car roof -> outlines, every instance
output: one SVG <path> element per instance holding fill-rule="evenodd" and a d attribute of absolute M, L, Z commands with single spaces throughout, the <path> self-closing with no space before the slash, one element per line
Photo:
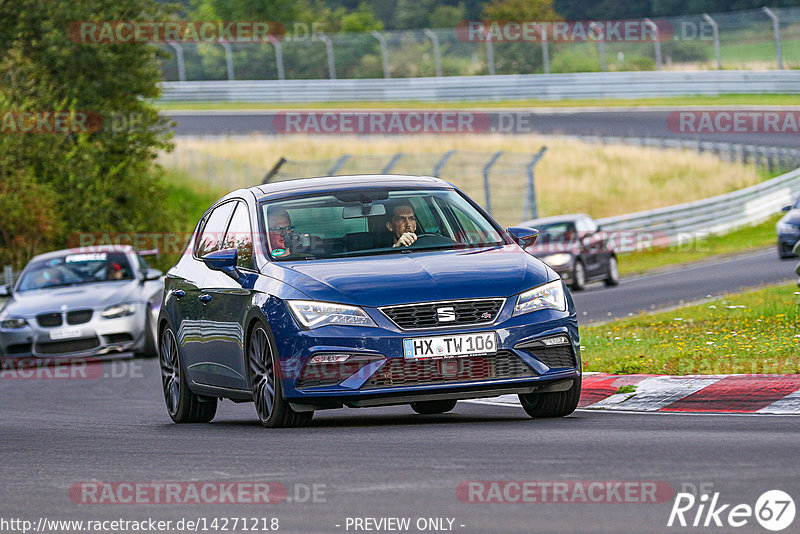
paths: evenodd
<path fill-rule="evenodd" d="M 446 181 L 439 178 L 427 176 L 370 174 L 363 175 L 348 175 L 298 179 L 260 185 L 250 188 L 258 201 L 285 196 L 290 193 L 309 194 L 356 188 L 383 188 L 392 187 L 411 188 L 415 187 L 428 188 L 453 188 L 454 186 Z"/>
<path fill-rule="evenodd" d="M 103 252 L 118 252 L 127 253 L 134 252 L 134 248 L 130 245 L 92 245 L 94 246 L 66 249 L 64 249 L 41 254 L 34 257 L 30 260 L 32 262 L 58 258 L 65 255 L 72 254 Z"/>
<path fill-rule="evenodd" d="M 540 218 L 530 220 L 519 223 L 519 226 L 533 226 L 545 224 L 550 224 L 562 222 L 573 222 L 581 218 L 586 218 L 593 219 L 588 214 L 565 214 L 563 215 L 559 215 Z"/>

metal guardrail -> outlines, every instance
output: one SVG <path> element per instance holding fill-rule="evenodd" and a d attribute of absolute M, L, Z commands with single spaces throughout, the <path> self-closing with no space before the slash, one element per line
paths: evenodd
<path fill-rule="evenodd" d="M 800 71 L 778 71 L 624 72 L 437 77 L 419 78 L 295 80 L 213 81 L 161 82 L 162 102 L 251 102 L 284 103 L 362 101 L 430 101 L 542 99 L 546 100 L 592 98 L 630 98 L 753 93 L 766 94 L 795 94 L 800 92 Z"/>
<path fill-rule="evenodd" d="M 800 169 L 796 169 L 782 175 L 758 184 L 729 193 L 691 202 L 645 211 L 601 219 L 597 221 L 608 232 L 628 232 L 647 233 L 651 243 L 656 246 L 677 245 L 702 233 L 722 234 L 741 227 L 757 223 L 780 211 L 783 206 L 791 204 L 794 197 L 800 193 Z"/>

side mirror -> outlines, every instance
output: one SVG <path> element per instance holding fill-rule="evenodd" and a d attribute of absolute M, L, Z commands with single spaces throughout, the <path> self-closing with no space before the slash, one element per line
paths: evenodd
<path fill-rule="evenodd" d="M 782 207 L 781 211 L 783 212 L 787 212 L 791 210 L 792 208 L 791 204 L 786 206 Z"/>
<path fill-rule="evenodd" d="M 143 270 L 142 282 L 153 281 L 160 279 L 163 274 L 160 270 L 150 268 Z"/>
<path fill-rule="evenodd" d="M 201 259 L 209 269 L 222 272 L 239 283 L 242 277 L 242 273 L 237 269 L 238 255 L 238 251 L 234 248 L 229 248 L 208 253 Z"/>
<path fill-rule="evenodd" d="M 536 229 L 525 227 L 509 227 L 507 230 L 513 240 L 519 244 L 523 248 L 533 245 L 536 241 L 540 232 Z"/>
<path fill-rule="evenodd" d="M 0 297 L 10 297 L 12 293 L 12 289 L 10 285 L 3 285 L 1 286 L 0 287 Z"/>

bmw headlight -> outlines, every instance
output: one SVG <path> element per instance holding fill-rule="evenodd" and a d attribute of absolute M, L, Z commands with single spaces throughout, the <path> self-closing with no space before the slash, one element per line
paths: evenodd
<path fill-rule="evenodd" d="M 542 261 L 552 267 L 562 266 L 570 262 L 572 258 L 572 255 L 567 253 L 558 253 L 541 257 Z"/>
<path fill-rule="evenodd" d="M 0 321 L 0 327 L 7 329 L 17 329 L 25 327 L 28 323 L 24 318 L 14 317 L 9 317 Z"/>
<path fill-rule="evenodd" d="M 777 225 L 777 232 L 783 234 L 796 234 L 800 233 L 800 227 L 793 224 L 780 222 Z"/>
<path fill-rule="evenodd" d="M 302 326 L 309 329 L 329 325 L 344 325 L 376 327 L 377 326 L 367 314 L 360 307 L 313 301 L 291 300 L 286 301 L 295 317 Z"/>
<path fill-rule="evenodd" d="M 121 303 L 119 304 L 110 306 L 106 308 L 101 312 L 101 316 L 108 319 L 113 318 L 118 318 L 127 316 L 131 315 L 135 313 L 135 305 L 132 303 Z"/>
<path fill-rule="evenodd" d="M 566 311 L 566 301 L 561 280 L 557 280 L 545 284 L 525 292 L 518 295 L 513 315 L 518 315 L 544 309 L 552 309 L 562 311 Z"/>

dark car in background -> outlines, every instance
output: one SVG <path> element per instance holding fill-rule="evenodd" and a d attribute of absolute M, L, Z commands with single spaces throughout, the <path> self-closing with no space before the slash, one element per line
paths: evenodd
<path fill-rule="evenodd" d="M 610 241 L 593 218 L 584 214 L 569 214 L 535 219 L 523 222 L 519 226 L 536 229 L 540 232 L 536 244 L 527 250 L 554 269 L 573 290 L 582 290 L 588 282 L 603 281 L 608 286 L 616 286 L 619 282 L 617 258 Z"/>
<path fill-rule="evenodd" d="M 793 249 L 800 239 L 800 196 L 794 204 L 786 206 L 781 210 L 787 213 L 777 222 L 776 226 L 778 241 L 778 251 L 779 257 L 783 259 L 796 257 Z"/>
<path fill-rule="evenodd" d="M 163 289 L 162 273 L 149 267 L 144 258 L 129 246 L 100 246 L 89 249 L 72 249 L 56 251 L 36 256 L 27 264 L 13 288 L 6 286 L 0 287 L 0 296 L 9 297 L 6 303 L 0 305 L 0 356 L 20 358 L 35 357 L 82 357 L 124 352 L 133 352 L 141 356 L 153 357 L 157 355 L 155 343 L 155 321 L 160 305 Z"/>
<path fill-rule="evenodd" d="M 300 426 L 309 423 L 315 410 L 407 404 L 419 414 L 447 413 L 458 400 L 516 394 L 530 417 L 561 417 L 574 412 L 580 396 L 581 366 L 577 318 L 569 291 L 555 272 L 523 249 L 536 239 L 536 231 L 522 228 L 503 229 L 481 208 L 452 185 L 438 178 L 376 175 L 317 178 L 274 183 L 235 191 L 220 199 L 203 215 L 180 261 L 168 271 L 158 327 L 163 393 L 169 415 L 175 423 L 208 422 L 215 416 L 218 398 L 254 402 L 259 421 L 266 427 Z M 407 233 L 416 234 L 413 242 L 400 243 Z M 408 230 L 397 236 L 397 224 Z"/>

